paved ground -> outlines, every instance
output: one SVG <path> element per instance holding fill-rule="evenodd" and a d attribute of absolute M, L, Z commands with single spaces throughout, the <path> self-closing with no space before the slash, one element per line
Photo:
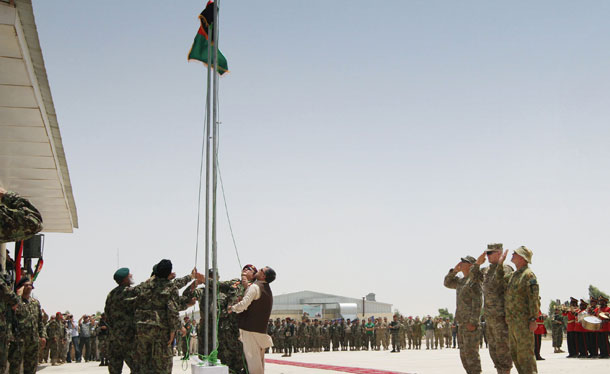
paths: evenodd
<path fill-rule="evenodd" d="M 331 352 L 296 354 L 289 358 L 283 358 L 278 354 L 270 354 L 265 357 L 269 359 L 287 361 L 376 369 L 405 373 L 432 374 L 461 374 L 465 373 L 461 366 L 458 350 L 453 349 L 443 350 L 402 351 L 398 354 L 387 351 Z M 538 362 L 538 374 L 571 374 L 580 372 L 590 374 L 607 374 L 610 369 L 610 360 L 590 359 L 568 359 L 564 357 L 568 354 L 554 354 L 550 341 L 543 341 L 542 355 L 547 360 Z M 63 373 L 107 373 L 107 367 L 98 367 L 98 363 L 73 363 L 54 367 L 46 365 L 39 368 L 44 374 Z M 266 374 L 338 374 L 343 372 L 337 371 L 307 368 L 288 365 L 266 364 Z M 481 354 L 483 374 L 491 374 L 496 373 L 486 348 L 482 349 Z M 176 357 L 172 374 L 190 373 L 190 369 L 183 371 L 180 360 Z M 130 373 L 125 366 L 123 373 Z M 514 368 L 511 373 L 517 373 Z"/>

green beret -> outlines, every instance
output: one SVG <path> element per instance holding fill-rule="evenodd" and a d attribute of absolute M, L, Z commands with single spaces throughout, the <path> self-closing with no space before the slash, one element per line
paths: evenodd
<path fill-rule="evenodd" d="M 120 268 L 115 272 L 113 277 L 114 279 L 117 283 L 121 283 L 125 277 L 126 278 L 129 274 L 129 268 Z"/>

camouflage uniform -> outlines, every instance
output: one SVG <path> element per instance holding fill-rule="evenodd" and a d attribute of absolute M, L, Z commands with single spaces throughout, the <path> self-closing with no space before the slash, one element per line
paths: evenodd
<path fill-rule="evenodd" d="M 305 352 L 306 334 L 306 325 L 304 322 L 300 322 L 297 329 L 297 347 L 300 352 Z M 297 352 L 296 349 L 295 352 Z"/>
<path fill-rule="evenodd" d="M 340 325 L 336 322 L 338 321 L 333 321 L 329 329 L 330 333 L 330 336 L 332 344 L 332 349 L 333 351 L 337 351 L 339 350 L 341 338 L 340 333 Z"/>
<path fill-rule="evenodd" d="M 508 280 L 505 295 L 505 309 L 508 326 L 510 351 L 513 363 L 520 374 L 533 374 L 537 373 L 537 367 L 534 352 L 534 334 L 529 329 L 529 322 L 536 320 L 540 307 L 539 292 L 539 288 L 535 274 L 531 270 L 529 266 L 525 266 L 512 273 Z M 498 266 L 496 271 L 498 279 L 506 279 L 504 276 L 504 267 Z"/>
<path fill-rule="evenodd" d="M 421 321 L 418 316 L 414 319 L 413 328 L 414 349 L 421 349 L 422 331 L 422 325 Z"/>
<path fill-rule="evenodd" d="M 13 192 L 8 192 L 3 194 L 0 200 L 0 243 L 24 240 L 42 230 L 42 217 L 39 211 L 26 199 Z"/>
<path fill-rule="evenodd" d="M 434 318 L 434 349 L 442 349 L 443 347 L 442 326 L 442 320 L 441 322 L 438 318 Z"/>
<path fill-rule="evenodd" d="M 351 325 L 351 321 L 349 321 L 344 325 L 343 332 L 344 332 L 343 337 L 342 349 L 345 351 L 349 350 L 353 350 L 353 341 Z"/>
<path fill-rule="evenodd" d="M 44 326 L 40 304 L 35 298 L 31 297 L 29 299 L 21 298 L 13 315 L 13 337 L 10 345 L 9 352 L 10 374 L 18 374 L 20 371 L 20 366 L 23 361 L 23 374 L 35 374 L 38 363 L 39 342 L 41 337 L 46 339 L 46 332 Z"/>
<path fill-rule="evenodd" d="M 399 335 L 401 327 L 401 323 L 396 319 L 389 323 L 388 328 L 391 334 L 392 352 L 400 352 L 401 345 L 400 343 L 400 339 Z"/>
<path fill-rule="evenodd" d="M 445 348 L 451 348 L 451 335 L 452 337 L 451 328 L 451 323 L 447 318 L 443 324 L 443 335 L 445 339 Z"/>
<path fill-rule="evenodd" d="M 553 347 L 558 349 L 562 346 L 564 321 L 563 318 L 559 312 L 560 311 L 556 309 L 554 318 L 551 322 Z"/>
<path fill-rule="evenodd" d="M 50 348 L 51 363 L 53 364 L 57 363 L 61 360 L 61 356 L 63 352 L 63 346 L 65 338 L 65 332 L 64 328 L 63 323 L 55 318 L 52 318 L 47 327 L 47 336 L 48 336 L 46 345 Z"/>
<path fill-rule="evenodd" d="M 48 342 L 43 346 L 42 344 L 39 348 L 39 363 L 47 362 L 48 361 L 49 353 L 49 347 L 50 349 Z M 48 316 L 43 310 L 43 327 L 46 333 L 48 324 L 49 324 Z"/>
<path fill-rule="evenodd" d="M 104 312 L 109 329 L 108 337 L 106 343 L 106 353 L 108 360 L 108 369 L 110 374 L 121 374 L 124 361 L 133 372 L 137 372 L 137 363 L 134 357 L 134 345 L 136 332 L 134 316 L 135 298 L 139 294 L 140 290 L 147 282 L 145 282 L 135 287 L 120 285 L 111 290 L 106 299 Z"/>
<path fill-rule="evenodd" d="M 351 332 L 351 336 L 350 347 L 353 347 L 353 351 L 354 350 L 360 351 L 361 347 L 360 328 L 358 320 L 355 320 L 350 327 Z"/>
<path fill-rule="evenodd" d="M 381 325 L 382 337 L 382 343 L 385 351 L 389 349 L 390 339 L 390 332 L 388 326 L 388 322 L 386 317 L 385 316 Z"/>
<path fill-rule="evenodd" d="M 180 328 L 179 312 L 177 304 L 178 296 L 177 290 L 170 280 L 162 278 L 154 278 L 143 286 L 135 301 L 136 341 L 136 355 L 138 363 L 138 372 L 142 374 L 171 374 L 173 354 L 170 343 L 170 337 L 172 332 Z"/>
<path fill-rule="evenodd" d="M 505 293 L 506 281 L 514 270 L 509 266 L 503 265 L 503 272 L 502 279 L 500 279 L 497 270 L 499 264 L 492 264 L 488 267 L 481 269 L 478 264 L 474 264 L 472 271 L 483 276 L 483 281 L 482 286 L 484 297 L 484 314 L 486 326 L 486 336 L 489 348 L 489 353 L 496 369 L 499 374 L 509 373 L 512 367 L 512 361 L 508 344 L 508 327 L 506 323 L 505 310 Z"/>
<path fill-rule="evenodd" d="M 8 360 L 8 353 L 10 329 L 10 324 L 7 316 L 11 307 L 19 303 L 20 299 L 4 281 L 0 277 L 0 373 L 4 373 L 6 369 Z"/>
<path fill-rule="evenodd" d="M 471 271 L 467 277 L 457 278 L 457 273 L 452 268 L 445 277 L 444 284 L 447 288 L 456 289 L 457 303 L 456 314 L 455 319 L 459 325 L 458 338 L 460 341 L 460 356 L 464 368 L 468 374 L 481 374 L 481 369 L 479 350 L 480 328 L 479 324 L 482 302 L 482 292 L 481 288 L 482 278 L 480 272 L 476 273 Z M 470 332 L 467 328 L 467 324 L 475 325 L 475 330 Z"/>
<path fill-rule="evenodd" d="M 330 335 L 330 327 L 328 323 L 328 321 L 325 321 L 323 326 L 322 327 L 322 344 L 325 351 L 330 351 L 330 340 L 331 342 Z"/>
<path fill-rule="evenodd" d="M 228 307 L 237 303 L 239 298 L 244 295 L 245 289 L 238 278 L 227 281 L 217 281 L 218 314 L 217 347 L 218 357 L 221 362 L 229 367 L 230 371 L 236 373 L 245 373 L 242 342 L 239 340 L 238 315 L 235 313 L 228 313 Z M 192 292 L 190 286 L 184 293 L 185 296 L 197 298 L 201 314 L 198 333 L 199 353 L 204 355 L 204 333 L 208 333 L 208 343 L 210 352 L 216 347 L 212 347 L 213 338 L 212 335 L 212 317 L 211 312 L 208 318 L 208 324 L 209 328 L 207 332 L 203 331 L 205 327 L 203 314 L 205 306 L 205 288 L 197 288 Z M 212 311 L 212 295 L 210 291 L 209 304 L 209 310 Z M 211 284 L 212 279 L 208 280 Z"/>
<path fill-rule="evenodd" d="M 284 352 L 285 345 L 286 341 L 286 334 L 287 326 L 285 320 L 282 320 L 279 326 L 275 329 L 275 333 L 273 337 L 274 347 L 272 348 L 276 348 L 276 352 L 280 353 Z"/>
<path fill-rule="evenodd" d="M 106 321 L 105 317 L 100 320 L 96 327 L 95 331 L 98 341 L 98 351 L 100 360 L 102 366 L 108 366 L 109 363 L 107 357 L 107 340 L 109 332 L 107 321 Z M 103 326 L 106 329 L 102 329 Z"/>
<path fill-rule="evenodd" d="M 414 322 L 412 318 L 408 318 L 406 319 L 405 319 L 403 324 L 405 332 L 405 334 L 404 334 L 406 338 L 404 349 L 412 349 L 412 345 L 414 350 L 415 349 L 414 342 L 414 333 L 413 329 L 414 325 Z"/>

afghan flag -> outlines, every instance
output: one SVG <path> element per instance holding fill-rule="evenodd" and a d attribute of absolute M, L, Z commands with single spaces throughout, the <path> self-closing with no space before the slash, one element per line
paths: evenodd
<path fill-rule="evenodd" d="M 207 65 L 211 62 L 212 56 L 208 56 L 208 46 L 211 45 L 213 47 L 213 35 L 212 35 L 214 19 L 214 5 L 213 1 L 209 1 L 204 9 L 199 16 L 200 22 L 200 26 L 188 55 L 188 60 L 197 60 L 202 62 Z M 219 50 L 218 53 L 217 71 L 221 76 L 228 71 L 228 66 L 226 58 Z M 212 48 L 210 48 L 211 53 L 214 53 Z M 208 30 L 212 31 L 208 34 Z"/>
<path fill-rule="evenodd" d="M 24 243 L 23 240 L 19 242 L 19 248 L 17 251 L 15 261 L 15 284 L 17 284 L 21 278 L 22 273 L 21 272 L 21 263 Z"/>
<path fill-rule="evenodd" d="M 42 269 L 44 262 L 42 256 L 38 261 L 36 265 L 36 269 L 34 273 L 33 281 L 37 281 L 36 280 L 39 274 Z"/>

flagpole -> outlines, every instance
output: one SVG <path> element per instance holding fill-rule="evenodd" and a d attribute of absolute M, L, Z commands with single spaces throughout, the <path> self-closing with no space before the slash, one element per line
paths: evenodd
<path fill-rule="evenodd" d="M 215 350 L 217 347 L 217 273 L 217 254 L 216 209 L 217 176 L 218 154 L 218 115 L 217 111 L 218 103 L 218 37 L 219 31 L 218 22 L 218 4 L 220 0 L 214 0 L 213 42 L 214 52 L 212 62 L 213 60 L 213 96 L 212 109 L 213 121 L 212 119 L 213 137 L 212 173 L 213 175 L 212 208 L 212 265 L 214 270 L 213 287 L 213 300 L 212 311 L 213 315 L 212 338 L 212 345 Z"/>
<path fill-rule="evenodd" d="M 209 355 L 209 317 L 210 313 L 209 306 L 209 290 L 211 282 L 209 278 L 209 271 L 210 231 L 210 179 L 211 133 L 210 125 L 211 121 L 211 64 L 207 63 L 207 82 L 206 105 L 206 180 L 205 223 L 205 274 L 206 280 L 204 304 L 204 348 L 204 355 Z M 207 56 L 211 56 L 211 46 L 208 41 L 208 52 Z M 210 29 L 208 26 L 208 35 L 210 35 Z"/>

